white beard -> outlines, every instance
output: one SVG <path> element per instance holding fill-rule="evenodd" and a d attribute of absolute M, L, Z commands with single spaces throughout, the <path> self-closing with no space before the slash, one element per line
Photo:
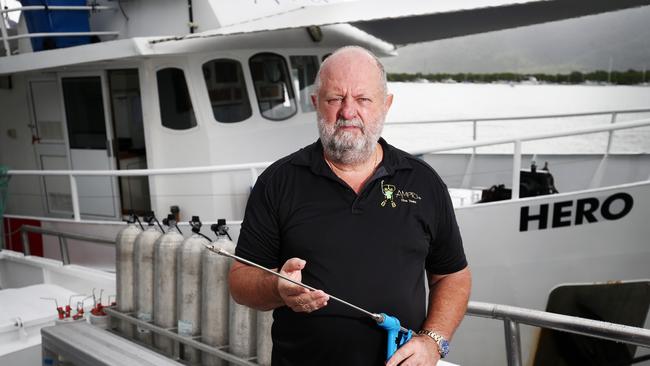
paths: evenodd
<path fill-rule="evenodd" d="M 381 135 L 385 116 L 381 116 L 380 120 L 370 126 L 366 126 L 361 120 L 357 118 L 350 120 L 339 119 L 333 124 L 327 124 L 322 117 L 318 114 L 318 127 L 321 141 L 327 157 L 333 162 L 348 165 L 357 165 L 365 162 L 369 160 L 374 152 L 375 146 Z M 360 128 L 361 135 L 357 136 L 356 132 L 341 130 L 338 127 L 353 126 Z"/>

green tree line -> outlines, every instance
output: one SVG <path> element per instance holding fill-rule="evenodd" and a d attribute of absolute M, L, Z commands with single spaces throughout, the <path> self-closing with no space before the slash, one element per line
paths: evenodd
<path fill-rule="evenodd" d="M 452 80 L 456 82 L 489 83 L 496 82 L 520 82 L 529 80 L 533 77 L 540 82 L 564 84 L 581 84 L 586 82 L 603 83 L 608 83 L 620 85 L 632 85 L 641 84 L 649 81 L 650 75 L 646 75 L 646 72 L 634 70 L 608 72 L 603 70 L 596 71 L 583 73 L 584 72 L 575 71 L 565 74 L 556 74 L 536 73 L 522 74 L 509 72 L 493 73 L 439 73 L 433 74 L 413 73 L 388 73 L 388 81 L 409 82 L 427 80 L 431 82 L 443 82 Z"/>

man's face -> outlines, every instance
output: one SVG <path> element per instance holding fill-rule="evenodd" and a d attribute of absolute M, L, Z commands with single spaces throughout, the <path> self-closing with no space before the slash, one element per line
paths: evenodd
<path fill-rule="evenodd" d="M 392 95 L 385 95 L 380 77 L 380 72 L 374 60 L 367 54 L 357 51 L 353 51 L 334 55 L 335 59 L 329 60 L 325 69 L 321 71 L 321 86 L 317 97 L 313 99 L 317 112 L 319 132 L 322 142 L 329 159 L 346 164 L 358 164 L 368 160 L 372 155 L 375 145 L 381 134 L 385 116 L 392 101 Z"/>

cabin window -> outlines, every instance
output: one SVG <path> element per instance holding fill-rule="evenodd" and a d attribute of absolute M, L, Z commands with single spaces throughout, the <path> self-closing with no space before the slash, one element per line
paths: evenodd
<path fill-rule="evenodd" d="M 314 107 L 311 101 L 310 95 L 312 94 L 314 83 L 318 70 L 318 58 L 315 56 L 290 56 L 290 60 L 293 77 L 298 80 L 299 88 L 298 86 L 299 92 L 298 94 L 302 111 L 305 112 L 309 112 L 314 111 Z"/>
<path fill-rule="evenodd" d="M 250 58 L 249 62 L 255 90 L 261 114 L 266 118 L 272 120 L 283 120 L 289 118 L 297 112 L 297 108 L 291 84 L 285 59 L 279 55 L 271 53 L 261 53 L 255 55 Z"/>
<path fill-rule="evenodd" d="M 218 122 L 240 122 L 250 117 L 252 113 L 241 65 L 238 61 L 227 59 L 217 59 L 205 63 L 202 67 L 203 73 L 207 88 L 214 117 Z"/>
<path fill-rule="evenodd" d="M 162 125 L 165 127 L 176 130 L 185 130 L 195 127 L 197 124 L 184 73 L 180 68 L 166 68 L 157 71 L 157 80 L 160 110 Z"/>

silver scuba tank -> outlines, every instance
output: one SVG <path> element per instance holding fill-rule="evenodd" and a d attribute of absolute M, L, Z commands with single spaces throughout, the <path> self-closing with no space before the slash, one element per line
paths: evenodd
<path fill-rule="evenodd" d="M 229 316 L 228 330 L 229 334 L 229 349 L 230 353 L 242 358 L 256 357 L 257 319 L 257 311 L 248 307 L 238 304 L 233 300 L 231 296 L 228 296 L 229 300 L 228 308 Z M 231 253 L 235 252 L 235 246 L 230 239 L 228 232 L 228 228 L 225 224 L 225 220 L 218 220 L 217 227 L 217 232 L 223 232 L 228 238 L 228 242 L 221 244 L 218 240 L 215 244 L 216 248 L 223 244 L 222 248 Z M 231 249 L 226 248 L 225 245 L 231 245 Z M 225 285 L 227 286 L 227 276 Z"/>
<path fill-rule="evenodd" d="M 116 296 L 117 310 L 124 312 L 133 312 L 135 307 L 134 288 L 135 283 L 134 278 L 134 243 L 138 235 L 142 232 L 140 223 L 136 215 L 132 212 L 126 222 L 129 224 L 117 234 L 116 241 Z M 134 331 L 134 327 L 132 324 L 122 320 L 116 320 L 117 327 L 120 333 L 128 338 L 133 337 Z M 140 226 L 136 225 L 136 220 Z"/>
<path fill-rule="evenodd" d="M 163 235 L 163 230 L 156 218 L 151 211 L 144 219 L 148 224 L 147 229 L 137 236 L 135 243 L 134 259 L 135 267 L 135 305 L 136 317 L 140 320 L 147 322 L 151 322 L 153 318 L 154 262 L 154 243 Z M 148 345 L 152 345 L 152 335 L 151 331 L 138 327 L 136 329 L 136 338 Z M 152 222 L 155 221 L 161 229 L 157 229 Z"/>
<path fill-rule="evenodd" d="M 154 290 L 153 313 L 153 320 L 155 324 L 163 328 L 172 328 L 177 326 L 177 300 L 176 296 L 177 252 L 183 238 L 176 224 L 176 220 L 174 215 L 170 214 L 163 222 L 168 228 L 167 232 L 158 239 L 154 245 Z M 168 356 L 173 356 L 175 342 L 170 338 L 155 334 L 153 338 L 154 346 Z"/>
<path fill-rule="evenodd" d="M 202 264 L 202 253 L 206 250 L 205 246 L 210 244 L 210 239 L 200 234 L 201 224 L 198 216 L 193 216 L 191 221 L 189 222 L 193 233 L 190 237 L 184 240 L 178 250 L 178 264 L 177 293 L 178 307 L 177 311 L 178 319 L 177 327 L 179 336 L 190 337 L 196 336 L 200 333 L 201 327 L 201 286 Z M 189 364 L 194 365 L 199 363 L 201 352 L 197 349 L 185 345 L 181 345 L 181 358 Z"/>
<path fill-rule="evenodd" d="M 257 316 L 257 363 L 261 366 L 271 366 L 272 357 L 272 336 L 271 332 L 273 320 L 273 311 L 265 311 L 267 312 L 258 311 Z"/>
<path fill-rule="evenodd" d="M 201 320 L 202 318 L 201 337 L 202 342 L 214 347 L 223 346 L 229 344 L 229 307 L 228 274 L 231 262 L 228 258 L 208 250 L 204 250 L 202 258 L 202 293 Z M 234 253 L 235 246 L 227 233 L 227 227 L 224 219 L 219 219 L 217 224 L 212 225 L 211 229 L 216 233 L 217 239 L 212 245 Z M 223 360 L 207 353 L 202 353 L 202 365 L 209 366 L 220 366 L 228 364 Z"/>

